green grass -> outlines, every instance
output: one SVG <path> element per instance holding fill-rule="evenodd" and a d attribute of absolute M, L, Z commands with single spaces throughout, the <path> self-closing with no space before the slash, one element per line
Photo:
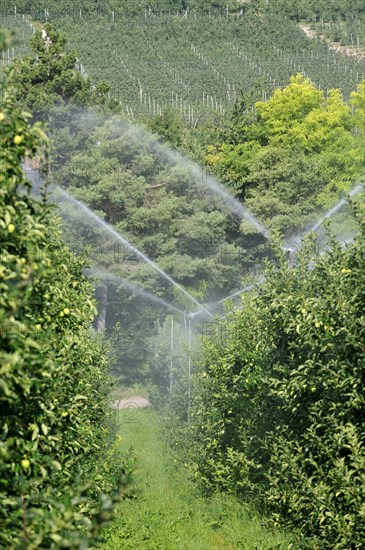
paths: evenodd
<path fill-rule="evenodd" d="M 103 550 L 137 549 L 150 550 L 154 549 L 175 550 L 218 550 L 239 549 L 250 550 L 287 549 L 291 547 L 289 537 L 280 531 L 271 531 L 262 525 L 258 517 L 253 515 L 233 497 L 221 495 L 205 498 L 187 478 L 185 471 L 177 467 L 167 445 L 162 436 L 160 420 L 156 412 L 151 409 L 137 410 L 132 418 L 120 410 L 120 433 L 128 444 L 132 445 L 137 457 L 137 468 L 134 475 L 137 490 L 135 498 L 124 500 L 119 506 L 114 520 L 103 532 L 104 539 Z"/>

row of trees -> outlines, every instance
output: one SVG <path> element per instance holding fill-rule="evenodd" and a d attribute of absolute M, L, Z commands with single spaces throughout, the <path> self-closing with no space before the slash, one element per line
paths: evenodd
<path fill-rule="evenodd" d="M 365 46 L 365 9 L 362 0 L 334 0 L 330 1 L 314 0 L 306 0 L 302 2 L 297 2 L 294 0 L 271 0 L 268 2 L 262 0 L 256 3 L 262 10 L 281 14 L 296 22 L 305 21 L 311 24 L 319 34 L 324 36 L 332 41 L 356 47 Z"/>
<path fill-rule="evenodd" d="M 152 2 L 148 0 L 126 0 L 122 4 L 116 0 L 87 0 L 71 2 L 67 0 L 61 3 L 54 0 L 37 0 L 36 2 L 29 0 L 3 0 L 2 5 L 2 9 L 8 13 L 12 13 L 16 10 L 21 13 L 27 13 L 39 18 L 43 21 L 48 12 L 52 18 L 56 15 L 68 13 L 77 17 L 81 14 L 85 16 L 90 15 L 107 15 L 112 16 L 113 12 L 118 16 L 127 16 L 141 14 L 146 11 L 149 16 L 163 12 L 169 12 L 173 13 L 190 11 L 195 12 L 220 12 L 225 13 L 227 9 L 233 12 L 237 12 L 237 5 L 235 0 L 155 0 Z"/>
<path fill-rule="evenodd" d="M 302 253 L 294 270 L 289 268 L 278 246 L 277 264 L 268 269 L 265 284 L 222 324 L 226 340 L 216 339 L 207 345 L 200 367 L 195 396 L 188 412 L 176 387 L 177 416 L 190 418 L 189 438 L 191 472 L 209 489 L 224 488 L 268 503 L 278 520 L 301 528 L 312 544 L 325 548 L 360 547 L 364 536 L 361 507 L 363 499 L 363 352 L 363 212 L 358 210 L 357 219 L 362 231 L 355 244 L 344 250 L 333 241 L 329 252 L 319 258 L 310 246 Z M 52 154 L 52 178 L 90 206 L 200 299 L 214 298 L 213 288 L 228 289 L 237 286 L 266 250 L 264 239 L 245 223 L 237 224 L 207 190 L 204 184 L 207 177 L 176 154 L 141 129 L 135 129 L 117 119 L 107 120 L 97 112 L 83 112 L 81 98 L 76 94 L 59 96 L 57 108 L 42 111 L 46 93 L 37 105 L 38 114 L 45 113 L 56 130 L 56 145 Z M 189 133 L 171 116 L 167 123 L 159 118 L 152 123 L 164 136 L 198 155 L 207 154 L 207 160 L 266 218 L 279 194 L 281 203 L 271 223 L 283 229 L 304 224 L 308 213 L 314 214 L 312 194 L 326 206 L 360 174 L 363 160 L 359 145 L 364 119 L 364 84 L 352 96 L 357 133 L 353 131 L 354 119 L 337 90 L 325 96 L 300 75 L 265 103 L 248 93 L 218 130 L 205 127 Z M 30 289 L 49 302 L 57 321 L 42 309 L 33 332 L 42 336 L 45 323 L 51 352 L 56 353 L 55 363 L 65 377 L 66 405 L 62 400 L 61 417 L 69 419 L 81 403 L 105 387 L 98 373 L 90 372 L 97 385 L 87 378 L 85 393 L 73 382 L 68 361 L 89 367 L 100 349 L 81 342 L 79 359 L 75 338 L 73 319 L 83 336 L 92 316 L 79 317 L 79 309 L 89 306 L 85 294 L 79 300 L 75 289 L 87 287 L 79 259 L 70 279 L 61 243 L 57 249 L 55 282 L 61 281 L 50 301 L 39 286 Z M 119 372 L 130 380 L 154 378 L 166 386 L 166 339 L 165 313 L 160 315 L 124 292 L 118 282 L 100 293 L 100 310 L 108 328 L 119 319 L 123 328 Z M 72 220 L 67 237 L 72 244 L 90 243 L 95 262 L 116 275 L 150 289 L 184 309 L 189 306 L 148 267 L 132 260 L 127 250 L 115 247 L 100 227 L 73 212 L 70 200 L 63 210 Z M 39 57 L 26 59 L 17 66 L 14 80 L 24 84 L 22 101 L 28 97 L 29 83 L 48 73 L 90 98 L 94 90 L 79 78 L 66 56 L 51 27 L 45 27 L 53 43 L 47 52 L 40 31 L 32 43 Z M 30 428 L 25 452 L 18 470 L 28 472 L 33 460 L 48 471 L 37 451 L 41 442 L 50 440 L 52 422 L 43 405 L 39 423 Z M 65 454 L 67 480 L 80 468 L 82 480 L 97 470 L 73 444 L 71 466 Z M 52 538 L 57 506 L 52 499 L 51 515 L 38 529 L 50 545 L 62 542 L 64 523 Z M 14 208 L 4 220 L 4 239 L 10 247 L 18 226 L 30 219 L 24 214 L 13 224 Z M 86 421 L 76 434 L 84 442 L 84 427 L 88 428 L 91 446 L 95 445 L 88 418 L 95 408 L 84 407 L 80 416 Z M 23 133 L 12 129 L 6 143 L 21 146 Z M 155 317 L 159 317 L 154 360 L 147 360 L 153 348 L 147 338 L 156 334 Z M 250 101 L 257 104 L 258 120 L 251 120 L 245 112 Z M 107 101 L 102 89 L 94 101 L 107 103 L 108 119 L 116 105 Z M 17 508 L 17 524 L 29 516 L 23 507 Z M 228 261 L 222 253 L 221 243 L 233 253 Z M 125 359 L 136 339 L 140 335 L 136 352 Z M 69 533 L 83 518 L 72 516 Z M 96 426 L 101 426 L 102 412 L 97 408 Z M 59 351 L 52 329 L 65 347 Z M 88 455 L 98 463 L 98 448 Z M 288 202 L 297 209 L 290 220 Z M 316 174 L 313 159 L 317 159 L 322 169 Z M 296 182 L 301 169 L 305 173 L 300 185 Z M 96 429 L 100 442 L 107 432 Z M 15 287 L 7 283 L 6 291 L 10 296 Z M 62 472 L 62 463 L 56 460 L 55 470 Z M 21 543 L 29 532 L 19 533 Z M 243 263 L 236 251 L 245 252 Z M 28 84 L 24 82 L 22 74 L 29 74 Z M 49 253 L 53 248 L 40 240 Z M 63 303 L 69 291 L 72 301 Z M 82 536 L 75 527 L 75 540 Z M 24 313 L 32 316 L 33 306 Z M 253 176 L 258 165 L 261 174 Z"/>
<path fill-rule="evenodd" d="M 362 548 L 365 535 L 363 517 L 365 464 L 364 429 L 364 266 L 364 201 L 354 209 L 359 232 L 353 244 L 343 248 L 333 239 L 325 254 L 319 255 L 312 239 L 301 250 L 294 268 L 289 266 L 279 246 L 276 253 L 276 263 L 269 265 L 265 273 L 265 281 L 252 296 L 245 296 L 239 309 L 229 312 L 220 325 L 224 339 L 215 337 L 205 344 L 197 369 L 189 425 L 183 424 L 187 414 L 184 404 L 179 400 L 171 404 L 184 426 L 183 436 L 174 426 L 173 438 L 184 447 L 184 462 L 189 462 L 189 473 L 208 491 L 223 490 L 238 494 L 270 513 L 276 525 L 286 525 L 297 530 L 299 539 L 295 547 L 325 549 Z"/>
<path fill-rule="evenodd" d="M 271 0 L 267 3 L 266 0 L 260 0 L 253 3 L 264 9 L 275 12 L 279 12 L 296 21 L 301 20 L 313 21 L 313 17 L 318 21 L 321 19 L 325 21 L 332 21 L 350 18 L 357 19 L 365 16 L 365 9 L 362 0 L 332 0 L 329 2 L 325 0 L 305 0 L 299 3 L 294 0 Z"/>
<path fill-rule="evenodd" d="M 54 0 L 37 0 L 36 2 L 29 0 L 3 0 L 2 5 L 4 12 L 14 13 L 15 9 L 22 13 L 37 13 L 44 17 L 44 10 L 48 10 L 50 14 L 65 12 L 71 10 L 76 13 L 81 9 L 85 14 L 107 14 L 111 15 L 113 10 L 118 14 L 125 15 L 143 14 L 146 9 L 149 14 L 157 14 L 161 12 L 182 12 L 188 10 L 194 12 L 217 12 L 234 14 L 243 10 L 251 9 L 258 12 L 271 11 L 285 15 L 295 20 L 305 19 L 313 21 L 313 14 L 318 20 L 333 21 L 340 18 L 345 19 L 351 16 L 355 18 L 363 16 L 365 11 L 361 0 L 333 0 L 329 2 L 322 0 L 305 0 L 299 3 L 294 0 L 250 0 L 248 7 L 244 1 L 239 6 L 235 0 L 155 0 L 151 2 L 147 0 L 125 0 L 122 5 L 116 0 L 85 0 L 81 2 L 75 2 L 65 1 L 61 4 Z"/>
<path fill-rule="evenodd" d="M 96 310 L 91 283 L 82 275 L 87 259 L 76 256 L 62 241 L 59 219 L 45 197 L 34 198 L 32 185 L 25 177 L 21 164 L 34 160 L 48 166 L 50 145 L 42 123 L 31 121 L 31 115 L 22 109 L 25 102 L 35 106 L 40 99 L 32 93 L 30 71 L 22 73 L 17 65 L 15 71 L 2 76 L 0 112 L 0 247 L 0 361 L 1 365 L 0 406 L 1 425 L 0 460 L 0 547 L 5 548 L 80 548 L 96 541 L 100 527 L 107 518 L 127 479 L 120 461 L 119 444 L 112 431 L 109 395 L 112 382 L 110 376 L 110 351 L 104 339 L 90 329 Z M 46 98 L 49 91 L 62 86 L 62 63 L 59 59 L 59 70 L 52 74 L 39 72 L 39 65 L 33 67 L 40 96 Z M 72 77 L 66 67 L 65 74 L 70 77 L 63 86 L 72 88 L 67 100 L 77 96 L 78 76 Z M 48 55 L 39 48 L 39 56 Z M 51 37 L 57 43 L 57 33 Z"/>
<path fill-rule="evenodd" d="M 326 90 L 340 86 L 347 98 L 364 76 L 364 66 L 356 60 L 330 52 L 326 43 L 316 40 L 310 41 L 299 28 L 279 15 L 266 14 L 259 18 L 256 13 L 251 12 L 239 19 L 221 19 L 204 15 L 186 20 L 170 15 L 150 19 L 143 16 L 122 19 L 112 23 L 107 18 L 74 21 L 65 14 L 58 22 L 67 33 L 70 41 L 77 50 L 80 58 L 94 82 L 105 79 L 110 83 L 112 96 L 123 105 L 125 116 L 140 122 L 155 115 L 162 116 L 169 110 L 173 111 L 188 125 L 194 127 L 213 117 L 216 125 L 220 123 L 221 115 L 232 106 L 237 97 L 259 87 L 261 91 L 261 98 L 268 98 L 276 87 L 285 86 L 291 75 L 300 72 L 311 78 L 319 88 Z M 105 32 L 109 35 L 107 42 L 101 39 Z"/>
<path fill-rule="evenodd" d="M 228 308 L 225 320 L 218 322 L 213 339 L 207 339 L 202 353 L 195 363 L 196 372 L 191 402 L 186 397 L 187 380 L 174 389 L 171 405 L 177 425 L 173 424 L 172 439 L 181 446 L 191 475 L 208 492 L 219 490 L 230 491 L 254 502 L 272 516 L 274 525 L 288 525 L 298 532 L 297 548 L 361 548 L 363 539 L 364 424 L 363 403 L 364 397 L 363 320 L 364 204 L 362 198 L 354 209 L 355 227 L 345 214 L 337 235 L 342 240 L 358 231 L 355 243 L 345 248 L 337 243 L 332 233 L 326 253 L 320 252 L 314 235 L 303 247 L 294 266 L 289 266 L 278 242 L 274 261 L 264 273 L 265 282 L 256 288 L 254 295 L 244 297 L 238 310 Z M 208 165 L 244 198 L 246 204 L 273 228 L 297 234 L 298 227 L 304 228 L 319 205 L 328 208 L 358 181 L 363 181 L 364 167 L 363 145 L 365 125 L 365 81 L 351 95 L 350 106 L 346 105 L 338 89 L 324 94 L 300 74 L 290 79 L 289 85 L 275 92 L 267 102 L 259 101 L 259 91 L 253 90 L 243 96 L 225 119 L 225 126 L 196 134 L 195 152 L 204 143 Z M 246 108 L 254 105 L 257 115 L 255 121 L 248 116 Z"/>
<path fill-rule="evenodd" d="M 19 84 L 19 97 L 27 101 L 38 117 L 47 118 L 51 127 L 54 144 L 48 179 L 68 189 L 71 194 L 86 203 L 104 219 L 115 227 L 133 244 L 155 261 L 199 300 L 213 300 L 236 289 L 257 265 L 266 251 L 265 239 L 250 225 L 241 230 L 239 222 L 229 217 L 229 212 L 209 190 L 206 173 L 162 144 L 157 136 L 153 136 L 145 130 L 132 127 L 113 116 L 118 105 L 96 94 L 88 80 L 83 80 L 72 67 L 75 57 L 63 51 L 64 43 L 57 31 L 46 25 L 52 43 L 48 51 L 43 51 L 41 31 L 37 32 L 31 46 L 38 56 L 36 64 L 31 56 L 16 63 L 14 78 Z M 118 343 L 118 374 L 123 375 L 125 381 L 152 380 L 148 362 L 151 344 L 146 339 L 156 333 L 156 323 L 162 322 L 168 313 L 125 290 L 122 281 L 108 278 L 100 285 L 98 295 L 101 326 L 110 329 L 119 322 L 122 330 Z M 187 311 L 196 308 L 154 271 L 101 229 L 92 218 L 74 209 L 70 200 L 63 201 L 61 210 L 64 221 L 64 237 L 77 253 L 88 246 L 91 260 L 95 265 L 133 283 L 138 284 Z M 40 74 L 56 74 L 45 90 L 39 83 L 37 97 L 26 92 L 41 80 Z M 58 94 L 58 104 L 49 110 L 49 96 L 57 82 L 63 82 L 64 95 Z M 175 137 L 181 142 L 184 138 L 183 126 L 176 124 Z M 104 114 L 90 108 L 91 103 L 103 102 Z M 82 106 L 86 100 L 89 106 L 87 111 Z M 56 195 L 53 200 L 62 201 Z"/>

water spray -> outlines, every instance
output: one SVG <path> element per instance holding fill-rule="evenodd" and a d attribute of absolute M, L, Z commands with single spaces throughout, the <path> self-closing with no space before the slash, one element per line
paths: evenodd
<path fill-rule="evenodd" d="M 331 217 L 341 209 L 345 205 L 348 200 L 348 198 L 352 197 L 361 192 L 364 191 L 364 183 L 362 183 L 357 185 L 348 193 L 348 197 L 345 197 L 338 201 L 338 203 L 322 216 L 320 220 L 316 224 L 306 231 L 305 230 L 304 236 L 310 234 L 308 233 L 315 232 L 323 224 L 325 220 Z M 288 259 L 293 261 L 295 258 L 295 252 L 300 248 L 303 237 L 298 235 L 292 239 L 297 242 L 295 242 L 296 246 L 294 247 L 287 246 L 282 249 L 288 253 Z"/>
<path fill-rule="evenodd" d="M 84 204 L 59 187 L 56 187 L 57 191 L 67 200 L 81 209 L 99 225 L 111 234 L 116 240 L 120 242 L 129 250 L 144 262 L 148 264 L 173 285 L 182 293 L 198 306 L 199 308 L 203 310 L 211 317 L 213 317 L 203 306 L 180 285 L 166 273 L 156 264 L 130 243 L 107 223 L 98 216 L 89 208 Z"/>
<path fill-rule="evenodd" d="M 203 167 L 184 157 L 178 152 L 171 149 L 167 146 L 159 142 L 153 134 L 146 132 L 146 130 L 132 126 L 131 124 L 126 124 L 130 135 L 138 138 L 142 141 L 147 142 L 153 153 L 160 158 L 168 160 L 172 165 L 179 166 L 183 166 L 187 167 L 190 173 L 194 178 L 195 184 L 209 189 L 213 194 L 218 195 L 229 208 L 234 215 L 241 221 L 246 220 L 254 226 L 266 239 L 270 238 L 270 233 L 242 203 L 238 200 L 213 176 L 208 173 L 203 179 L 202 175 Z"/>
<path fill-rule="evenodd" d="M 207 174 L 205 178 L 200 177 L 202 168 L 191 161 L 188 161 L 182 157 L 179 153 L 168 150 L 171 159 L 178 164 L 182 165 L 186 164 L 195 178 L 199 185 L 207 187 L 222 199 L 224 202 L 239 219 L 241 221 L 245 219 L 251 223 L 267 240 L 270 236 L 269 231 L 263 226 L 247 208 L 232 195 L 230 193 L 215 177 Z"/>
<path fill-rule="evenodd" d="M 254 284 L 251 284 L 229 295 L 214 303 L 206 305 L 206 308 L 212 309 L 229 300 L 233 298 L 251 290 L 255 287 L 256 284 L 260 284 L 263 280 L 263 278 L 260 278 L 258 282 Z M 199 316 L 203 313 L 200 311 L 195 311 L 197 312 L 190 313 L 189 317 L 192 319 L 196 317 L 197 316 Z"/>
<path fill-rule="evenodd" d="M 102 270 L 93 268 L 91 269 L 86 269 L 84 274 L 93 276 L 99 279 L 105 279 L 121 284 L 125 288 L 157 304 L 170 309 L 174 310 L 183 315 L 185 314 L 183 311 L 166 301 L 161 298 L 156 296 L 141 288 L 112 273 Z"/>
<path fill-rule="evenodd" d="M 330 217 L 334 214 L 347 202 L 348 198 L 347 197 L 342 199 L 331 209 L 310 229 L 307 233 L 314 231 L 316 231 L 323 223 L 326 219 Z M 351 197 L 359 193 L 364 190 L 364 184 L 359 184 L 353 189 L 348 193 L 348 197 Z"/>

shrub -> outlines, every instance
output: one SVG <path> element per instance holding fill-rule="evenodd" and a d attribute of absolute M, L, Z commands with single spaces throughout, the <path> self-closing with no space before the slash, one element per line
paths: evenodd
<path fill-rule="evenodd" d="M 114 458 L 116 443 L 108 429 L 110 416 L 108 398 L 110 383 L 108 372 L 108 354 L 104 343 L 92 333 L 90 326 L 96 312 L 90 284 L 81 273 L 86 260 L 76 257 L 62 242 L 57 220 L 50 205 L 32 197 L 21 166 L 25 157 L 32 158 L 38 153 L 46 161 L 48 142 L 40 124 L 29 125 L 30 114 L 21 112 L 16 106 L 13 92 L 5 82 L 0 109 L 1 148 L 0 153 L 0 242 L 1 246 L 0 269 L 0 413 L 1 417 L 0 436 L 0 548 L 86 548 L 89 541 L 94 539 L 99 525 L 106 517 L 114 499 L 113 492 L 123 480 L 121 470 Z"/>
<path fill-rule="evenodd" d="M 265 281 L 254 296 L 245 296 L 241 309 L 231 312 L 225 321 L 227 338 L 223 345 L 211 340 L 205 347 L 199 370 L 190 430 L 191 467 L 195 475 L 209 489 L 223 488 L 252 498 L 272 512 L 275 520 L 299 529 L 303 536 L 303 546 L 334 549 L 361 548 L 365 537 L 365 432 L 364 393 L 365 371 L 365 306 L 365 228 L 364 205 L 358 204 L 354 209 L 360 232 L 353 243 L 343 247 L 332 239 L 325 253 L 319 255 L 310 239 L 302 249 L 294 268 L 288 265 L 279 246 L 277 262 L 267 267 Z"/>

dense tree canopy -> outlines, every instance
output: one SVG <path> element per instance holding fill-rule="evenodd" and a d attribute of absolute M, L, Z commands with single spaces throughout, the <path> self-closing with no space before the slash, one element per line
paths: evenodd
<path fill-rule="evenodd" d="M 297 527 L 302 537 L 297 548 L 361 548 L 364 537 L 363 507 L 364 499 L 364 360 L 364 203 L 354 211 L 361 232 L 352 244 L 343 248 L 333 240 L 325 254 L 318 255 L 313 242 L 308 241 L 301 251 L 295 266 L 289 266 L 281 250 L 277 248 L 277 263 L 268 267 L 264 281 L 253 296 L 245 296 L 237 310 L 228 312 L 226 319 L 220 321 L 220 332 L 223 336 L 205 340 L 205 347 L 199 363 L 190 424 L 187 429 L 190 434 L 190 472 L 209 490 L 221 489 L 240 493 L 256 501 L 274 513 L 275 521 Z M 173 406 L 182 414 L 181 402 Z M 186 438 L 182 444 L 187 448 Z"/>
<path fill-rule="evenodd" d="M 244 116 L 235 120 L 234 126 L 241 128 L 240 132 L 229 129 L 229 135 L 223 135 L 223 145 L 208 147 L 207 162 L 235 188 L 244 194 L 248 205 L 265 218 L 270 217 L 274 226 L 285 231 L 297 229 L 301 217 L 304 224 L 308 221 L 307 215 L 319 206 L 330 207 L 342 191 L 350 191 L 354 181 L 361 179 L 364 169 L 364 160 L 362 150 L 362 135 L 354 131 L 362 116 L 362 83 L 352 97 L 355 113 L 352 117 L 350 107 L 345 104 L 339 90 L 330 91 L 327 98 L 310 80 L 298 75 L 291 78 L 290 84 L 282 90 L 276 90 L 268 102 L 256 102 L 257 120 L 252 122 L 247 121 Z M 230 134 L 238 137 L 227 143 Z"/>
<path fill-rule="evenodd" d="M 31 115 L 18 108 L 10 76 L 2 82 L 0 110 L 0 246 L 0 347 L 1 369 L 0 400 L 1 424 L 0 547 L 37 548 L 80 547 L 93 540 L 110 507 L 121 476 L 121 468 L 111 465 L 115 446 L 108 428 L 110 380 L 108 352 L 101 339 L 90 332 L 90 325 L 96 313 L 91 286 L 82 273 L 86 259 L 76 257 L 61 239 L 58 221 L 51 206 L 31 196 L 31 184 L 26 179 L 22 166 L 25 158 L 47 161 L 48 141 L 40 123 L 30 124 Z"/>
<path fill-rule="evenodd" d="M 109 87 L 105 82 L 101 82 L 95 87 L 91 86 L 90 80 L 84 78 L 75 68 L 76 60 L 75 53 L 66 51 L 66 39 L 63 33 L 54 29 L 47 23 L 42 31 L 37 31 L 31 41 L 31 49 L 32 55 L 19 60 L 14 63 L 12 79 L 16 88 L 16 97 L 24 105 L 38 118 L 44 121 L 51 118 L 51 114 L 56 105 L 62 106 L 71 102 L 78 105 L 106 103 Z"/>

